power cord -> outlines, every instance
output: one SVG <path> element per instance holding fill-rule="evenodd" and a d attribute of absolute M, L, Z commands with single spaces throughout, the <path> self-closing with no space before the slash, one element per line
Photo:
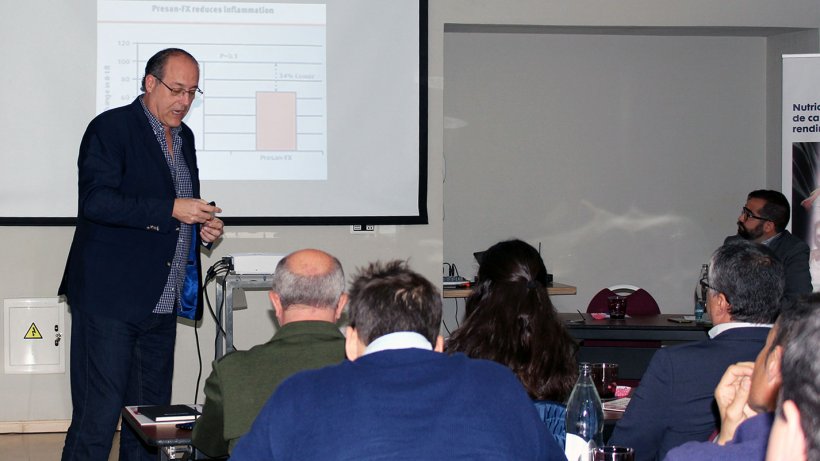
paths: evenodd
<path fill-rule="evenodd" d="M 209 312 L 215 323 L 224 337 L 226 333 L 217 314 L 212 307 L 206 288 L 208 284 L 212 283 L 220 275 L 226 275 L 233 269 L 232 258 L 228 257 L 223 257 L 208 269 L 203 285 L 204 295 Z M 225 299 L 224 296 L 218 308 L 220 317 L 224 306 Z"/>
<path fill-rule="evenodd" d="M 457 264 L 452 263 L 442 262 L 443 266 L 447 268 L 446 273 L 445 277 L 449 277 L 460 276 L 458 269 L 456 265 Z"/>
<path fill-rule="evenodd" d="M 221 323 L 212 306 L 208 295 L 207 286 L 216 280 L 219 275 L 226 275 L 233 269 L 231 257 L 223 257 L 209 268 L 204 279 L 202 287 L 205 303 L 210 313 L 223 337 L 225 337 L 226 333 Z M 194 329 L 198 362 L 198 373 L 196 382 L 194 403 L 198 401 L 198 392 L 202 375 L 202 358 L 198 332 L 198 328 L 195 327 Z M 220 316 L 222 311 L 222 305 L 219 308 Z M 224 296 L 221 304 L 224 304 Z M 216 337 L 214 345 L 216 346 Z"/>

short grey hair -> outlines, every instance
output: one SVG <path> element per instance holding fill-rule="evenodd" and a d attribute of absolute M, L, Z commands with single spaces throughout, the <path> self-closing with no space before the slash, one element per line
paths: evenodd
<path fill-rule="evenodd" d="M 712 256 L 709 271 L 709 283 L 713 290 L 723 293 L 731 306 L 731 317 L 733 321 L 769 324 L 774 323 L 779 313 L 785 282 L 783 265 L 770 249 L 764 245 L 742 240 L 734 240 L 718 248 Z"/>
<path fill-rule="evenodd" d="M 325 274 L 307 276 L 295 273 L 290 270 L 288 262 L 290 254 L 278 262 L 273 277 L 272 290 L 278 294 L 284 309 L 295 304 L 301 304 L 315 307 L 332 309 L 336 307 L 345 289 L 345 276 L 341 264 L 337 258 L 329 255 L 332 260 L 332 268 Z"/>

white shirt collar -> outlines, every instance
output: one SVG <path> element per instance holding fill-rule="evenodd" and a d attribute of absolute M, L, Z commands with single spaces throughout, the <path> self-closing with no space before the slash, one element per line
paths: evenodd
<path fill-rule="evenodd" d="M 726 331 L 737 328 L 756 327 L 762 327 L 771 328 L 773 324 L 760 324 L 744 322 L 729 322 L 716 325 L 708 331 L 709 338 L 714 338 L 720 334 Z"/>
<path fill-rule="evenodd" d="M 366 348 L 363 355 L 365 355 L 385 350 L 390 350 L 414 348 L 428 350 L 433 350 L 432 344 L 421 334 L 414 332 L 395 332 L 380 337 L 372 341 Z"/>

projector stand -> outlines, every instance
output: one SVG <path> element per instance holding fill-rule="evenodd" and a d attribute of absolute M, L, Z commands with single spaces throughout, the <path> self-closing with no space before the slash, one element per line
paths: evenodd
<path fill-rule="evenodd" d="M 234 300 L 234 290 L 262 290 L 271 288 L 273 274 L 236 274 L 231 272 L 224 276 L 216 276 L 216 300 L 216 317 L 224 327 L 224 336 L 219 324 L 216 325 L 216 335 L 215 360 L 233 350 L 233 322 Z M 246 305 L 236 309 L 247 308 Z"/>

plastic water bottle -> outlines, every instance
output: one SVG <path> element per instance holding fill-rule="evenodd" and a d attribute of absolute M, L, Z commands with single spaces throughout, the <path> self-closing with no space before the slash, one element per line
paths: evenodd
<path fill-rule="evenodd" d="M 706 292 L 706 288 L 699 283 L 698 284 L 695 289 L 695 299 L 694 314 L 696 322 L 702 322 L 705 312 Z M 704 279 L 708 279 L 708 265 L 703 263 L 701 270 L 699 281 Z"/>
<path fill-rule="evenodd" d="M 566 428 L 569 439 L 571 433 L 587 443 L 590 452 L 599 446 L 603 446 L 603 435 L 604 417 L 602 405 L 599 395 L 593 383 L 591 375 L 592 367 L 590 363 L 579 363 L 579 378 L 572 391 L 567 404 L 566 419 Z"/>

